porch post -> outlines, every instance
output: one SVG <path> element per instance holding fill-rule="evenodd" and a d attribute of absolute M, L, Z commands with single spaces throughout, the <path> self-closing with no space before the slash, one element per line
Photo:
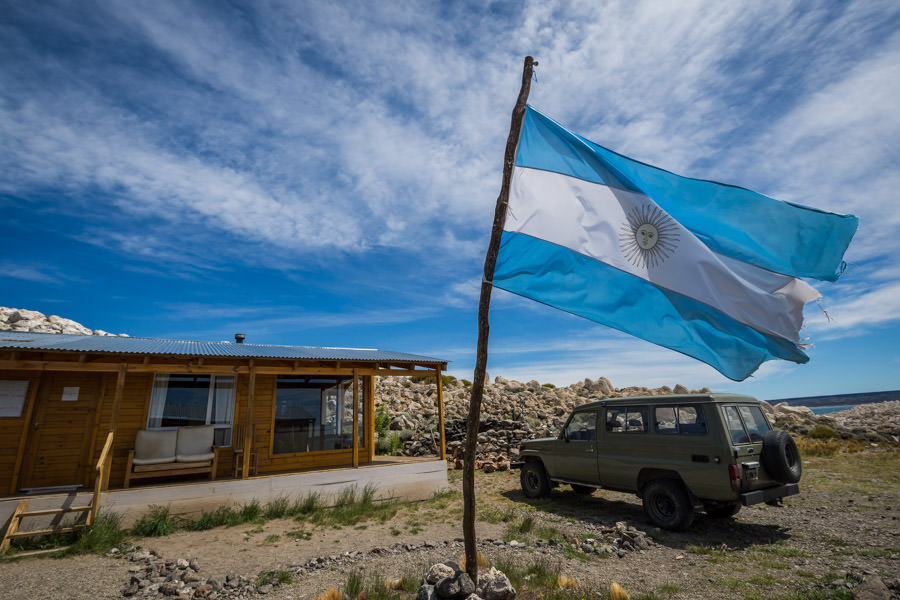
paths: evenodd
<path fill-rule="evenodd" d="M 252 419 L 254 404 L 254 399 L 256 372 L 256 367 L 252 359 L 249 364 L 249 383 L 246 418 L 246 425 L 244 429 L 244 444 L 242 472 L 242 479 L 248 478 L 250 466 L 252 450 L 251 446 L 253 430 L 254 425 Z"/>
<path fill-rule="evenodd" d="M 28 395 L 26 401 L 26 405 L 19 445 L 16 456 L 9 492 L 10 494 L 14 494 L 18 488 L 18 482 L 26 445 L 32 428 L 32 417 L 37 400 L 39 388 L 44 377 L 44 373 L 38 373 L 38 377 L 29 381 Z"/>
<path fill-rule="evenodd" d="M 353 372 L 353 420 L 352 443 L 352 464 L 353 468 L 358 468 L 359 464 L 358 437 L 359 409 L 359 369 L 354 367 Z"/>
<path fill-rule="evenodd" d="M 437 368 L 435 371 L 436 375 L 438 411 L 439 419 L 439 428 L 440 442 L 439 455 L 441 460 L 446 460 L 445 430 L 444 419 L 444 412 L 442 388 L 442 380 L 441 369 Z"/>
<path fill-rule="evenodd" d="M 119 413 L 124 392 L 125 381 L 127 370 L 127 365 L 123 362 L 120 366 L 118 371 L 112 411 L 110 431 L 116 433 L 119 421 Z"/>

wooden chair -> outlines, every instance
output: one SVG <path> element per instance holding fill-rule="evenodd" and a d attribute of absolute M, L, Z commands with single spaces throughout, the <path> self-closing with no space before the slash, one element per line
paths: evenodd
<path fill-rule="evenodd" d="M 243 472 L 245 434 L 248 424 L 239 424 L 234 426 L 232 434 L 232 446 L 234 454 L 233 463 L 233 476 L 237 478 L 241 477 Z M 255 425 L 249 425 L 251 434 L 250 449 L 250 462 L 249 475 L 257 475 L 258 465 L 259 453 L 255 443 Z"/>

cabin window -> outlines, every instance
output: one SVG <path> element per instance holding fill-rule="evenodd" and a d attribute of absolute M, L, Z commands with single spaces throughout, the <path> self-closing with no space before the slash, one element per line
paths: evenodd
<path fill-rule="evenodd" d="M 22 416 L 23 409 L 26 400 L 29 384 L 29 380 L 0 380 L 0 417 L 12 417 L 17 418 Z"/>
<path fill-rule="evenodd" d="M 192 426 L 213 424 L 215 428 L 215 446 L 230 446 L 233 422 L 235 390 L 235 377 L 230 375 L 156 374 L 154 380 L 147 426 L 148 429 L 164 429 L 185 426 Z"/>
<path fill-rule="evenodd" d="M 279 376 L 277 383 L 273 446 L 273 454 L 279 454 L 348 449 L 352 448 L 353 430 L 353 378 L 341 376 L 328 377 L 314 376 L 297 377 L 293 376 Z M 358 417 L 358 447 L 364 446 L 364 416 L 365 378 L 360 378 Z"/>

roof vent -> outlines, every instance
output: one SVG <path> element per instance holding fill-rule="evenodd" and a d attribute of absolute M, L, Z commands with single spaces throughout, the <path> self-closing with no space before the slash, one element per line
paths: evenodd
<path fill-rule="evenodd" d="M 245 334 L 239 333 L 238 333 L 234 335 L 235 341 L 238 345 L 243 343 L 245 338 Z"/>

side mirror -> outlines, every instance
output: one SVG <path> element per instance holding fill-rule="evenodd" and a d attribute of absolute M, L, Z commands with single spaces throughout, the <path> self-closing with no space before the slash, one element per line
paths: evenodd
<path fill-rule="evenodd" d="M 562 436 L 565 442 L 567 443 L 570 441 L 567 430 L 565 429 L 563 429 L 562 434 Z"/>

